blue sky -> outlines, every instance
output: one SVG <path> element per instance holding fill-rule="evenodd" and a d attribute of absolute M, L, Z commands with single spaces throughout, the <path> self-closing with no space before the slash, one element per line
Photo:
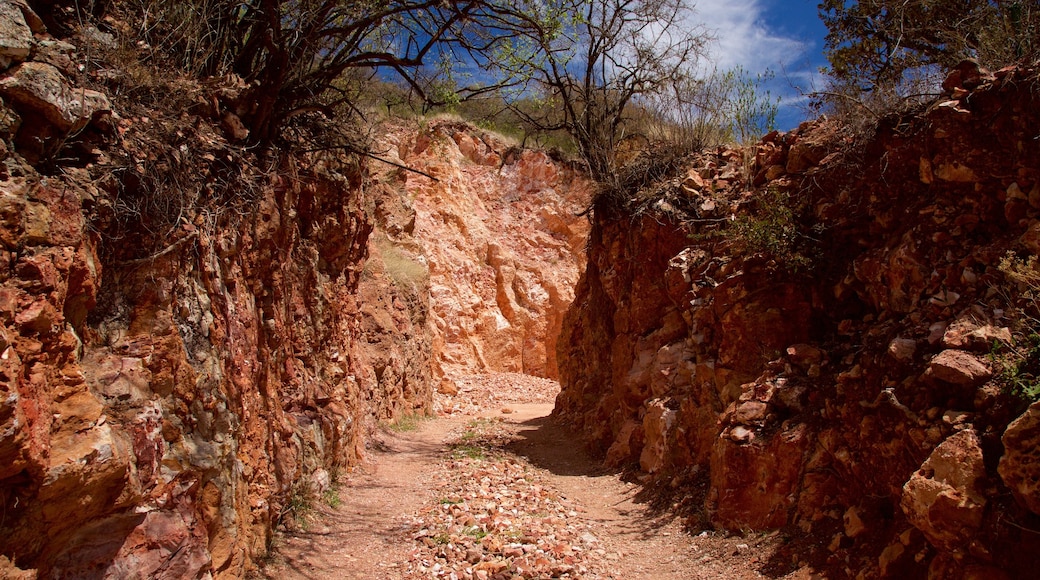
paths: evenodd
<path fill-rule="evenodd" d="M 780 130 L 792 130 L 806 115 L 807 93 L 820 88 L 819 68 L 826 63 L 822 53 L 826 29 L 818 17 L 817 0 L 694 0 L 696 14 L 695 18 L 715 33 L 717 39 L 712 48 L 712 57 L 720 71 L 740 66 L 753 73 L 772 70 L 777 78 L 767 87 L 773 95 L 779 95 L 782 99 L 777 123 Z"/>

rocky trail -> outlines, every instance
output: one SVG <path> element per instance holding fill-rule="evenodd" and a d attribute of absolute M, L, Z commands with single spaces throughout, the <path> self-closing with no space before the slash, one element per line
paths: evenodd
<path fill-rule="evenodd" d="M 440 406 L 457 412 L 396 428 L 382 428 L 365 467 L 343 478 L 332 501 L 322 501 L 280 536 L 261 577 L 313 579 L 348 578 L 692 578 L 767 578 L 765 567 L 781 542 L 779 534 L 743 537 L 687 529 L 675 508 L 659 510 L 643 488 L 585 454 L 570 428 L 551 419 L 553 383 L 520 375 L 501 374 L 462 380 L 464 408 L 442 399 Z M 505 397 L 496 388 L 510 382 L 517 387 Z M 786 577 L 809 578 L 807 570 Z"/>

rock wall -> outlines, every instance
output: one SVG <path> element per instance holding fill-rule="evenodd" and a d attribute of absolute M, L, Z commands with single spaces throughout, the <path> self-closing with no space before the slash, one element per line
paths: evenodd
<path fill-rule="evenodd" d="M 88 57 L 71 44 L 54 40 L 25 3 L 0 1 L 0 64 L 0 246 L 0 532 L 0 577 L 93 578 L 242 578 L 266 552 L 276 524 L 291 524 L 294 505 L 318 499 L 340 472 L 360 462 L 366 433 L 378 421 L 431 410 L 427 279 L 395 279 L 374 228 L 388 226 L 373 215 L 373 201 L 387 195 L 358 160 L 318 154 L 262 158 L 229 144 L 220 131 L 217 94 L 236 87 L 162 86 L 178 108 L 148 111 L 123 94 L 117 99 L 76 85 L 71 74 Z M 127 79 L 90 68 L 98 87 Z M 98 42 L 114 42 L 111 35 L 92 31 Z"/>
<path fill-rule="evenodd" d="M 915 114 L 882 119 L 871 137 L 851 135 L 831 122 L 810 123 L 789 134 L 771 134 L 750 151 L 723 150 L 694 159 L 687 174 L 625 203 L 597 202 L 586 267 L 558 344 L 562 386 L 555 416 L 580 426 L 588 441 L 615 466 L 639 465 L 650 483 L 685 489 L 683 502 L 700 506 L 691 523 L 735 530 L 786 528 L 792 541 L 770 570 L 786 573 L 806 561 L 839 577 L 1027 577 L 1038 565 L 1036 478 L 1037 404 L 1016 420 L 1024 405 L 1004 392 L 991 348 L 1013 341 L 1017 287 L 997 267 L 1007 250 L 1036 256 L 1040 216 L 1040 122 L 1034 69 L 1008 69 L 992 75 L 967 64 L 947 79 L 945 97 Z M 789 216 L 770 210 L 780 203 L 795 209 Z"/>
<path fill-rule="evenodd" d="M 416 216 L 406 231 L 417 240 L 430 277 L 435 378 L 444 392 L 456 390 L 451 377 L 490 370 L 522 373 L 551 378 L 557 377 L 556 338 L 584 262 L 583 252 L 589 222 L 582 214 L 590 198 L 591 184 L 578 172 L 540 152 L 509 147 L 500 139 L 457 122 L 443 119 L 417 131 L 401 127 L 389 132 L 381 155 L 395 163 L 415 170 L 394 169 L 385 177 L 406 193 L 408 204 Z"/>

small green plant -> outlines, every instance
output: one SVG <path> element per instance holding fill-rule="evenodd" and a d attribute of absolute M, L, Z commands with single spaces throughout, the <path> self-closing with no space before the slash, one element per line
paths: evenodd
<path fill-rule="evenodd" d="M 1012 343 L 995 342 L 990 354 L 990 360 L 997 371 L 997 380 L 1002 383 L 1007 393 L 1029 403 L 1040 400 L 1040 321 L 1037 301 L 1040 296 L 1040 265 L 1035 254 L 1023 258 L 1009 251 L 1000 261 L 998 267 L 1010 284 L 999 289 L 1011 305 L 1008 313 L 1019 325 L 1014 335 L 1019 338 Z"/>
<path fill-rule="evenodd" d="M 386 425 L 391 430 L 398 433 L 409 432 L 413 432 L 419 429 L 423 422 L 430 418 L 424 415 L 415 413 L 404 413 Z"/>
<path fill-rule="evenodd" d="M 486 458 L 486 454 L 483 448 L 476 445 L 460 444 L 452 447 L 452 457 L 456 459 L 466 458 L 478 460 L 482 460 Z"/>
<path fill-rule="evenodd" d="M 293 488 L 284 507 L 281 510 L 280 518 L 284 518 L 288 516 L 298 529 L 305 531 L 309 528 L 310 518 L 314 510 L 313 495 L 310 490 L 303 485 L 298 485 Z"/>
<path fill-rule="evenodd" d="M 800 230 L 797 212 L 789 194 L 774 187 L 769 187 L 758 201 L 757 211 L 752 214 L 737 217 L 730 226 L 735 237 L 742 242 L 748 255 L 762 254 L 774 259 L 781 268 L 791 272 L 804 272 L 812 269 L 815 263 L 812 254 L 811 239 Z"/>
<path fill-rule="evenodd" d="M 1003 385 L 1005 392 L 1028 403 L 1035 402 L 1040 399 L 1040 335 L 1034 332 L 1028 335 L 1025 340 L 1016 345 L 995 343 L 990 355 L 990 361 L 997 370 L 997 380 Z"/>
<path fill-rule="evenodd" d="M 338 508 L 342 503 L 338 486 L 333 485 L 323 493 L 322 498 L 325 504 L 332 508 Z"/>
<path fill-rule="evenodd" d="M 488 532 L 478 526 L 471 526 L 464 529 L 463 531 L 466 535 L 471 537 L 479 541 L 488 535 Z"/>

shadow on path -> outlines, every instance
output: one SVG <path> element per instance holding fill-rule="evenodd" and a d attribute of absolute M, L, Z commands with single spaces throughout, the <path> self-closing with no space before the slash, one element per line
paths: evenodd
<path fill-rule="evenodd" d="M 680 514 L 670 507 L 674 505 L 653 491 L 631 482 L 622 469 L 606 467 L 601 460 L 589 453 L 579 433 L 570 426 L 562 423 L 550 416 L 540 416 L 517 423 L 517 439 L 507 445 L 506 450 L 525 458 L 532 464 L 563 478 L 564 487 L 571 495 L 589 508 L 592 519 L 607 524 L 623 533 L 647 539 L 657 536 L 662 528 L 680 519 Z"/>

